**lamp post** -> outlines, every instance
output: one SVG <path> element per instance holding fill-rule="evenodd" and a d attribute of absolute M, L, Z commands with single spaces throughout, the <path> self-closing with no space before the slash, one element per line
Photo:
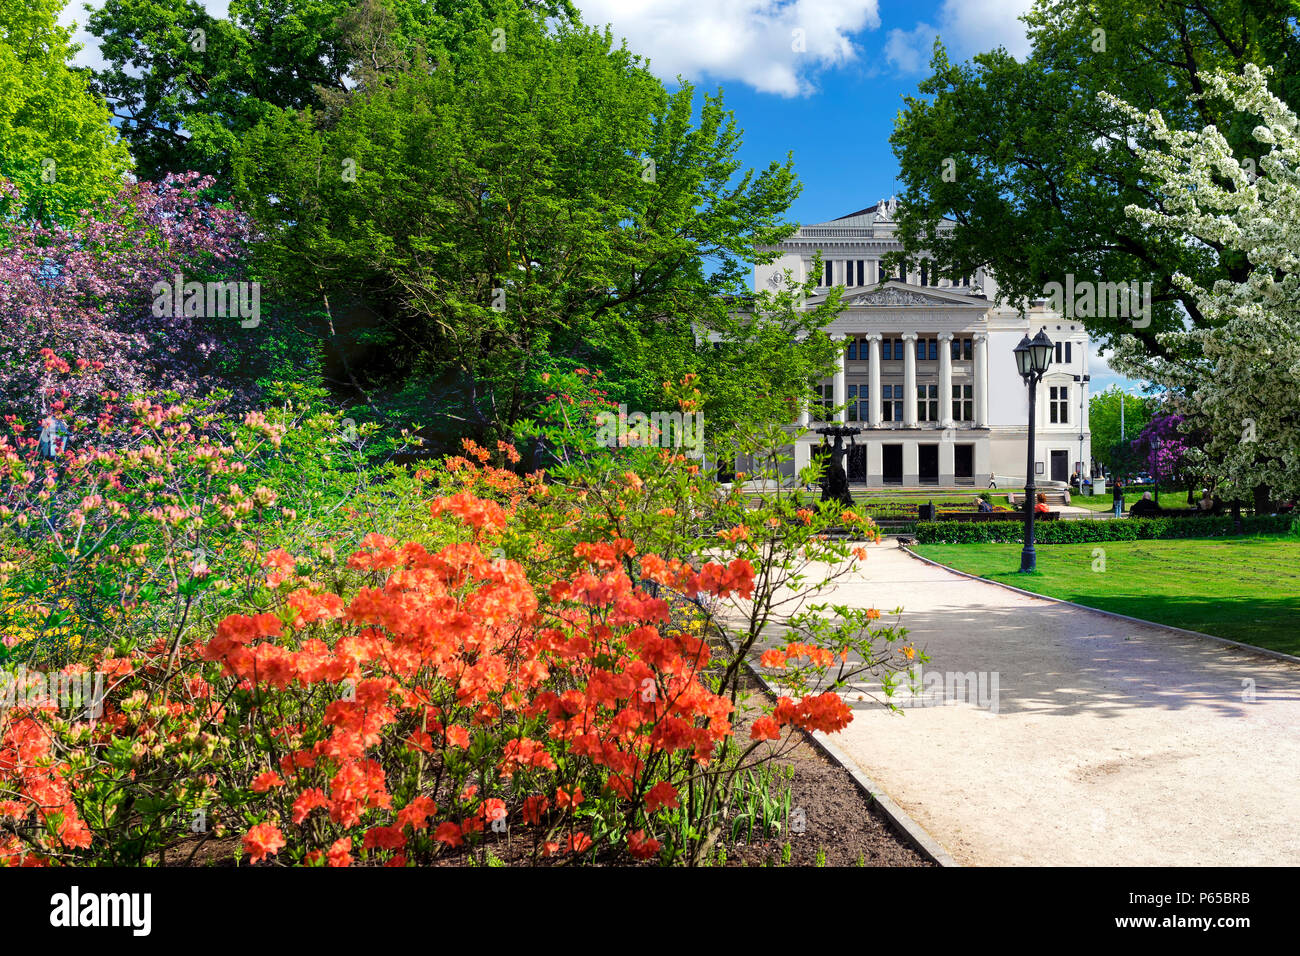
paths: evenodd
<path fill-rule="evenodd" d="M 1054 345 L 1047 336 L 1044 327 L 1031 341 L 1026 334 L 1014 350 L 1018 370 L 1028 389 L 1028 427 L 1027 476 L 1025 492 L 1025 529 L 1020 572 L 1033 572 L 1036 568 L 1034 528 L 1036 497 L 1035 468 L 1036 459 L 1035 422 L 1037 388 L 1050 364 Z"/>
<path fill-rule="evenodd" d="M 1090 374 L 1074 375 L 1075 382 L 1080 383 L 1079 395 L 1080 401 L 1079 425 L 1081 430 L 1078 437 L 1079 443 L 1079 472 L 1080 476 L 1079 493 L 1083 494 L 1083 482 L 1085 477 L 1091 478 L 1091 466 L 1086 469 L 1089 474 L 1085 475 L 1085 463 L 1083 459 L 1083 446 L 1085 435 L 1082 430 L 1085 409 L 1084 386 L 1090 382 Z"/>

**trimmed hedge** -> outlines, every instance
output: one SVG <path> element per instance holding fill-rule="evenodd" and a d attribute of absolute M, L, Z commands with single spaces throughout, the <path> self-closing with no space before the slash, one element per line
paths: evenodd
<path fill-rule="evenodd" d="M 1048 544 L 1122 540 L 1208 538 L 1235 535 L 1234 522 L 1230 516 L 1212 516 L 1200 518 L 1128 518 L 1109 520 L 1077 520 L 1035 523 L 1035 543 Z M 1002 522 L 966 522 L 944 521 L 921 523 L 916 527 L 915 536 L 917 544 L 994 543 L 1020 543 L 1023 539 L 1023 520 Z M 1288 515 L 1242 517 L 1242 533 L 1247 534 L 1295 532 L 1300 526 L 1300 521 Z"/>

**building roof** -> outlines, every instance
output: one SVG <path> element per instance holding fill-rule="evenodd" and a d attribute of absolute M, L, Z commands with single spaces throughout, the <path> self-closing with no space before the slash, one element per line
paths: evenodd
<path fill-rule="evenodd" d="M 864 234 L 872 234 L 877 224 L 886 224 L 891 226 L 896 222 L 898 201 L 894 196 L 886 200 L 881 200 L 872 205 L 824 222 L 804 224 L 796 235 L 804 237 L 824 237 L 830 235 L 823 230 L 838 230 L 834 235 L 842 235 L 844 230 L 862 230 Z M 955 220 L 945 217 L 943 221 L 955 224 Z"/>

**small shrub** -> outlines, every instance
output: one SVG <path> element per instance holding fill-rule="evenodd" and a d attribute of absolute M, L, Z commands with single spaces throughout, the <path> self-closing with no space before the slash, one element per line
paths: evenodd
<path fill-rule="evenodd" d="M 1131 540 L 1206 538 L 1230 536 L 1236 533 L 1233 519 L 1226 515 L 1198 518 L 1171 518 L 1167 517 L 1041 522 L 1035 524 L 1035 539 L 1038 544 L 1060 544 Z M 972 523 L 941 522 L 919 524 L 914 532 L 918 544 L 1013 543 L 1023 541 L 1024 521 Z M 1267 515 L 1242 518 L 1242 534 L 1267 534 L 1286 533 L 1294 521 L 1288 516 Z"/>

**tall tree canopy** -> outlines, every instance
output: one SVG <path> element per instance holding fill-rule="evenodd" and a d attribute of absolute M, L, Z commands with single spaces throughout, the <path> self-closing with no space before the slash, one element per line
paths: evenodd
<path fill-rule="evenodd" d="M 1234 251 L 1247 266 L 1240 280 L 1220 279 L 1207 287 L 1187 274 L 1173 277 L 1211 322 L 1207 327 L 1164 333 L 1162 342 L 1203 356 L 1190 369 L 1143 354 L 1126 338 L 1116 351 L 1116 366 L 1187 394 L 1185 426 L 1206 433 L 1188 463 L 1204 474 L 1218 476 L 1220 489 L 1238 498 L 1254 497 L 1257 509 L 1268 506 L 1269 497 L 1300 498 L 1300 234 L 1300 115 L 1270 92 L 1263 72 L 1249 64 L 1241 75 L 1206 73 L 1207 97 L 1250 119 L 1254 148 L 1246 154 L 1214 126 L 1190 132 L 1172 128 L 1160 113 L 1113 101 L 1130 123 L 1144 128 L 1159 147 L 1139 151 L 1148 174 L 1161 185 L 1166 202 L 1160 209 L 1133 204 L 1127 211 L 1137 223 L 1152 231 Z M 1266 150 L 1256 168 L 1247 163 L 1257 149 Z"/>
<path fill-rule="evenodd" d="M 1162 210 L 1167 197 L 1145 171 L 1135 149 L 1151 141 L 1097 97 L 1104 90 L 1143 110 L 1159 109 L 1173 129 L 1219 128 L 1245 159 L 1259 159 L 1263 149 L 1250 135 L 1254 121 L 1219 101 L 1200 99 L 1206 73 L 1220 67 L 1239 73 L 1246 63 L 1273 64 L 1273 91 L 1294 102 L 1300 92 L 1300 38 L 1296 28 L 1297 0 L 1037 0 L 1027 17 L 1033 52 L 1021 63 L 1001 49 L 977 56 L 969 64 L 953 64 L 937 44 L 931 74 L 898 118 L 892 140 L 905 183 L 900 230 L 910 248 L 931 250 L 940 268 L 961 274 L 988 263 L 997 275 L 1004 299 L 1015 301 L 1044 296 L 1044 286 L 1072 274 L 1078 282 L 1151 281 L 1154 306 L 1149 327 L 1117 315 L 1087 319 L 1089 330 L 1104 342 L 1130 332 L 1153 354 L 1194 361 L 1193 341 L 1165 339 L 1160 333 L 1181 326 L 1186 315 L 1194 327 L 1214 324 L 1195 297 L 1172 279 L 1179 272 L 1208 287 L 1217 278 L 1243 279 L 1248 268 L 1242 255 L 1211 238 L 1192 245 L 1167 232 L 1153 230 L 1125 215 L 1126 205 Z M 937 237 L 935 227 L 945 214 L 959 224 L 949 236 Z"/>
<path fill-rule="evenodd" d="M 1154 396 L 1140 396 L 1126 393 L 1116 385 L 1091 396 L 1089 403 L 1089 415 L 1088 419 L 1093 457 L 1109 470 L 1114 471 L 1119 464 L 1114 454 L 1115 449 L 1121 442 L 1121 435 L 1125 444 L 1130 444 L 1148 424 L 1160 403 L 1159 398 Z"/>
<path fill-rule="evenodd" d="M 350 24 L 364 17 L 360 0 L 230 0 L 227 17 L 214 17 L 196 0 L 109 0 L 89 18 L 88 30 L 99 38 L 106 67 L 94 73 L 96 89 L 109 100 L 144 178 L 195 170 L 215 176 L 221 185 L 228 183 L 230 155 L 239 136 L 280 108 L 299 109 L 320 105 L 323 96 L 346 90 L 353 71 L 366 63 L 367 49 L 349 48 L 342 39 Z M 523 6 L 559 16 L 574 12 L 570 3 L 517 0 L 383 0 L 395 17 L 394 43 L 402 50 L 444 39 L 466 22 L 490 23 L 499 13 Z"/>
<path fill-rule="evenodd" d="M 110 123 L 108 112 L 100 99 L 87 92 L 84 78 L 68 64 L 79 48 L 70 42 L 71 30 L 56 23 L 64 0 L 0 0 L 0 178 L 19 187 L 15 191 L 0 193 L 0 217 L 19 216 L 47 221 L 71 219 L 117 194 L 131 159 Z M 13 197 L 21 197 L 21 206 L 16 208 Z"/>
<path fill-rule="evenodd" d="M 792 228 L 783 218 L 798 188 L 788 159 L 759 173 L 740 172 L 739 131 L 719 96 L 705 96 L 697 117 L 691 87 L 669 92 L 626 47 L 615 46 L 609 33 L 522 7 L 485 21 L 476 13 L 453 39 L 406 51 L 382 42 L 390 17 L 378 9 L 349 42 L 392 52 L 359 70 L 357 87 L 331 100 L 325 110 L 278 110 L 245 136 L 233 159 L 237 193 L 266 231 L 258 267 L 270 285 L 316 301 L 352 382 L 362 390 L 420 380 L 426 401 L 474 432 L 502 432 L 527 413 L 549 363 L 563 361 L 616 365 L 629 390 L 657 395 L 662 379 L 698 366 L 695 330 L 726 321 L 734 296 L 746 296 L 757 246 L 774 243 Z"/>

